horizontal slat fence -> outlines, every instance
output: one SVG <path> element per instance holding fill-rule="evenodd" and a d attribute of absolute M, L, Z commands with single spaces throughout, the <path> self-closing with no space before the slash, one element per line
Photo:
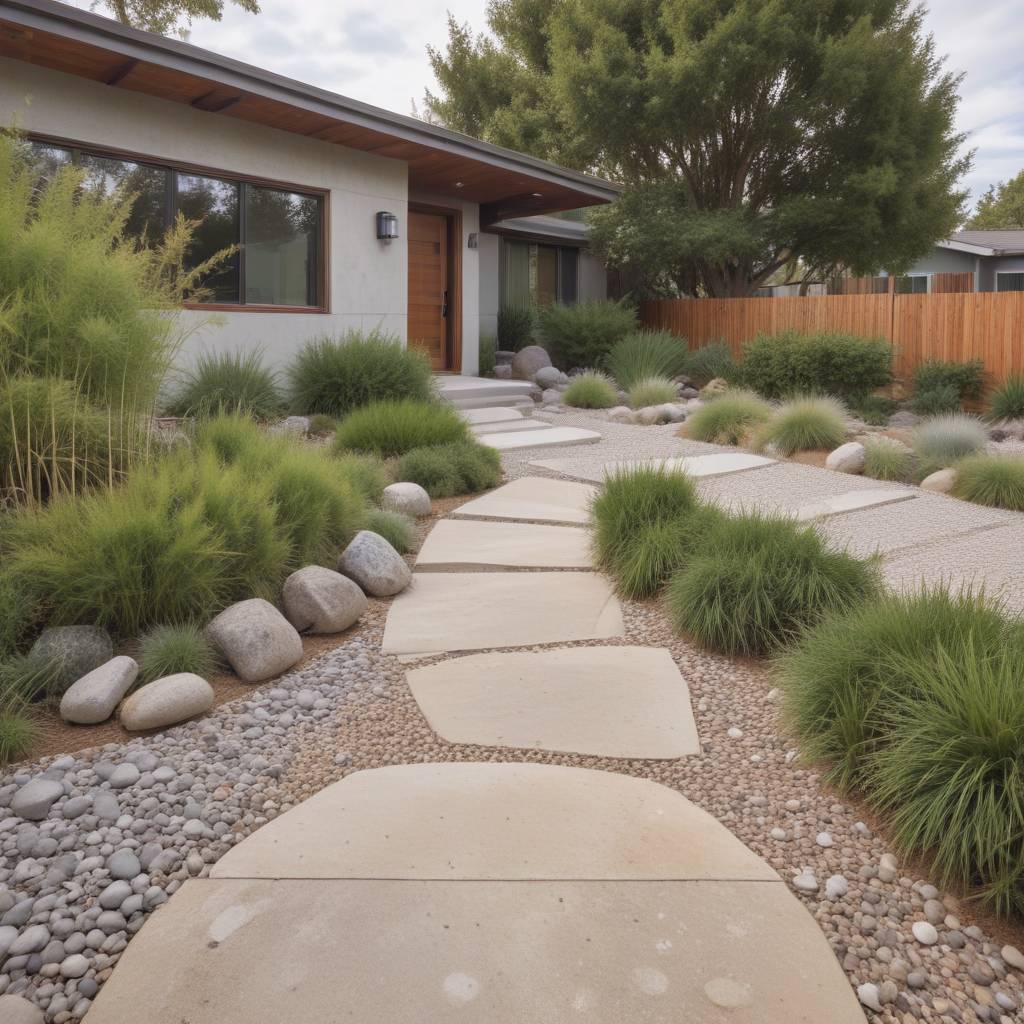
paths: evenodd
<path fill-rule="evenodd" d="M 641 304 L 641 319 L 645 327 L 668 330 L 686 339 L 691 350 L 712 341 L 724 341 L 738 357 L 744 344 L 762 333 L 771 334 L 786 330 L 846 332 L 887 339 L 894 347 L 894 371 L 898 379 L 907 379 L 918 364 L 931 358 L 958 362 L 981 357 L 993 383 L 1024 372 L 1024 292 L 981 293 L 951 292 L 939 294 L 874 294 L 776 298 L 652 300 Z"/>

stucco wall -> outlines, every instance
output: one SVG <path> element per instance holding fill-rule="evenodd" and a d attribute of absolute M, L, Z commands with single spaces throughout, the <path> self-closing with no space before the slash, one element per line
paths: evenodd
<path fill-rule="evenodd" d="M 967 253 L 935 247 L 929 255 L 916 263 L 907 273 L 912 275 L 917 274 L 962 273 L 967 272 L 974 273 L 975 267 L 975 256 Z"/>

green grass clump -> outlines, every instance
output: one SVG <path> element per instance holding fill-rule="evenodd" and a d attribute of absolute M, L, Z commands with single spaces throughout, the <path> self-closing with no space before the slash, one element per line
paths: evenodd
<path fill-rule="evenodd" d="M 883 437 L 864 440 L 865 456 L 864 475 L 874 479 L 905 482 L 910 480 L 914 472 L 914 453 L 900 442 Z"/>
<path fill-rule="evenodd" d="M 478 371 L 480 376 L 487 377 L 493 374 L 496 364 L 496 357 L 497 343 L 494 335 L 481 334 L 478 346 Z"/>
<path fill-rule="evenodd" d="M 886 397 L 877 395 L 865 395 L 857 398 L 850 403 L 850 410 L 858 418 L 868 425 L 883 426 L 887 424 L 889 419 L 898 409 L 898 402 Z"/>
<path fill-rule="evenodd" d="M 685 340 L 667 331 L 642 330 L 630 333 L 614 344 L 607 354 L 604 366 L 622 389 L 627 391 L 639 382 L 649 377 L 673 378 L 685 372 L 688 355 Z"/>
<path fill-rule="evenodd" d="M 140 679 L 144 684 L 175 673 L 191 673 L 208 679 L 218 668 L 217 655 L 201 629 L 195 623 L 187 622 L 180 624 L 163 624 L 152 628 L 141 636 L 136 657 L 140 670 Z"/>
<path fill-rule="evenodd" d="M 215 353 L 202 353 L 196 359 L 194 368 L 183 373 L 177 390 L 167 406 L 168 414 L 180 416 L 206 416 L 224 413 L 246 413 L 260 420 L 270 420 L 282 412 L 284 404 L 276 373 L 264 366 L 261 350 L 256 349 L 245 351 L 240 349 L 233 352 Z"/>
<path fill-rule="evenodd" d="M 941 384 L 922 391 L 914 391 L 910 400 L 911 410 L 921 416 L 936 416 L 949 413 L 957 413 L 962 407 L 961 397 L 956 387 L 951 384 Z"/>
<path fill-rule="evenodd" d="M 401 456 L 415 448 L 447 444 L 469 440 L 470 432 L 467 423 L 451 405 L 414 399 L 398 399 L 374 402 L 349 414 L 340 424 L 334 438 L 334 450 L 367 452 L 387 457 Z"/>
<path fill-rule="evenodd" d="M 416 535 L 415 524 L 406 516 L 392 510 L 372 509 L 367 514 L 364 528 L 378 534 L 386 539 L 396 551 L 402 554 L 409 553 L 416 545 Z"/>
<path fill-rule="evenodd" d="M 843 443 L 846 437 L 845 408 L 837 400 L 826 397 L 805 397 L 786 402 L 758 433 L 758 443 L 762 446 L 770 444 L 780 453 L 785 456 L 801 451 L 834 449 Z"/>
<path fill-rule="evenodd" d="M 713 379 L 724 379 L 731 380 L 736 377 L 737 369 L 731 350 L 725 342 L 710 342 L 688 352 L 682 373 L 691 378 L 697 388 L 702 387 Z"/>
<path fill-rule="evenodd" d="M 638 381 L 628 390 L 628 404 L 635 409 L 675 402 L 679 396 L 676 384 L 671 380 L 665 377 L 651 376 Z"/>
<path fill-rule="evenodd" d="M 719 396 L 709 400 L 687 418 L 684 429 L 686 436 L 709 443 L 738 445 L 756 428 L 769 420 L 772 414 L 772 407 L 753 392 L 737 389 L 730 389 Z"/>
<path fill-rule="evenodd" d="M 923 477 L 936 470 L 948 467 L 958 460 L 982 450 L 987 442 L 987 433 L 982 423 L 976 418 L 961 414 L 950 414 L 936 417 L 922 422 L 912 432 L 912 445 L 920 461 L 919 474 Z"/>
<path fill-rule="evenodd" d="M 347 452 L 333 453 L 336 470 L 342 477 L 346 478 L 369 505 L 380 504 L 384 490 L 390 482 L 387 467 L 382 459 L 374 455 L 363 455 Z"/>
<path fill-rule="evenodd" d="M 609 408 L 617 404 L 618 396 L 613 383 L 606 375 L 598 371 L 588 371 L 574 377 L 563 394 L 562 398 L 565 404 L 576 408 L 595 409 Z"/>
<path fill-rule="evenodd" d="M 1017 375 L 1010 377 L 990 395 L 988 407 L 990 417 L 994 420 L 1011 420 L 1024 418 L 1024 376 Z"/>
<path fill-rule="evenodd" d="M 64 677 L 61 663 L 31 654 L 16 654 L 0 664 L 0 709 L 11 707 L 27 707 L 32 704 L 50 702 L 60 697 L 68 684 Z"/>
<path fill-rule="evenodd" d="M 454 443 L 415 448 L 402 457 L 395 469 L 395 479 L 417 483 L 425 489 L 433 499 L 477 492 L 495 487 L 501 482 L 502 474 L 500 456 L 496 450 L 473 441 L 462 441 Z"/>
<path fill-rule="evenodd" d="M 956 482 L 952 492 L 956 497 L 979 504 L 1017 511 L 1024 511 L 1024 458 L 1017 456 L 978 454 L 964 459 L 956 464 Z"/>
<path fill-rule="evenodd" d="M 791 520 L 752 514 L 722 519 L 705 538 L 701 551 L 673 578 L 666 592 L 667 608 L 674 627 L 706 648 L 732 654 L 761 654 L 781 648 L 830 613 L 847 609 L 876 594 L 881 584 L 875 563 L 828 549 L 814 528 L 797 526 Z"/>
<path fill-rule="evenodd" d="M 21 759 L 27 755 L 33 746 L 42 737 L 42 729 L 29 710 L 10 707 L 0 712 L 0 765 L 6 765 Z"/>
<path fill-rule="evenodd" d="M 309 341 L 297 354 L 287 370 L 289 398 L 294 411 L 303 414 L 323 414 L 338 418 L 372 402 L 404 399 L 426 401 L 433 395 L 431 366 L 425 354 L 414 348 L 406 348 L 398 337 L 376 329 L 367 334 L 351 329 L 340 337 L 323 336 Z"/>

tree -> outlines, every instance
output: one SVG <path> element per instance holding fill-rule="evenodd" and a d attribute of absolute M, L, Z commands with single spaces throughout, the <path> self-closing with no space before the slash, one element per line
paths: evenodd
<path fill-rule="evenodd" d="M 620 181 L 628 187 L 622 201 L 593 215 L 595 247 L 613 266 L 630 267 L 646 287 L 717 296 L 744 296 L 796 258 L 817 275 L 842 267 L 858 275 L 906 268 L 954 229 L 962 216 L 965 195 L 957 186 L 971 159 L 957 154 L 964 138 L 953 129 L 959 78 L 946 71 L 922 25 L 923 11 L 899 0 L 490 0 L 487 35 L 473 37 L 469 28 L 451 22 L 447 51 L 429 53 L 442 94 L 427 94 L 427 106 L 441 123 Z"/>
<path fill-rule="evenodd" d="M 1001 182 L 989 188 L 979 201 L 974 215 L 967 223 L 968 228 L 986 230 L 1024 229 L 1024 170 L 1007 182 Z"/>
<path fill-rule="evenodd" d="M 184 36 L 194 19 L 203 18 L 220 21 L 223 14 L 224 0 L 97 0 L 98 4 L 110 11 L 119 22 L 130 26 L 159 34 L 175 34 Z M 230 0 L 245 10 L 255 14 L 260 10 L 257 0 Z"/>

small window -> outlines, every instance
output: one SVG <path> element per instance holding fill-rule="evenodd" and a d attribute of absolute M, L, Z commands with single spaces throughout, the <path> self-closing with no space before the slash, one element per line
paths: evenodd
<path fill-rule="evenodd" d="M 927 294 L 928 290 L 928 275 L 909 275 L 897 278 L 895 290 L 898 294 Z"/>
<path fill-rule="evenodd" d="M 578 272 L 579 250 L 574 247 L 563 247 L 535 244 L 503 238 L 501 253 L 502 265 L 501 288 L 501 304 L 508 306 L 534 305 L 544 307 L 556 304 L 575 304 L 578 300 Z"/>
<path fill-rule="evenodd" d="M 1003 273 L 1001 272 L 996 274 L 997 291 L 1001 292 L 1020 291 L 1024 291 L 1024 272 Z"/>

